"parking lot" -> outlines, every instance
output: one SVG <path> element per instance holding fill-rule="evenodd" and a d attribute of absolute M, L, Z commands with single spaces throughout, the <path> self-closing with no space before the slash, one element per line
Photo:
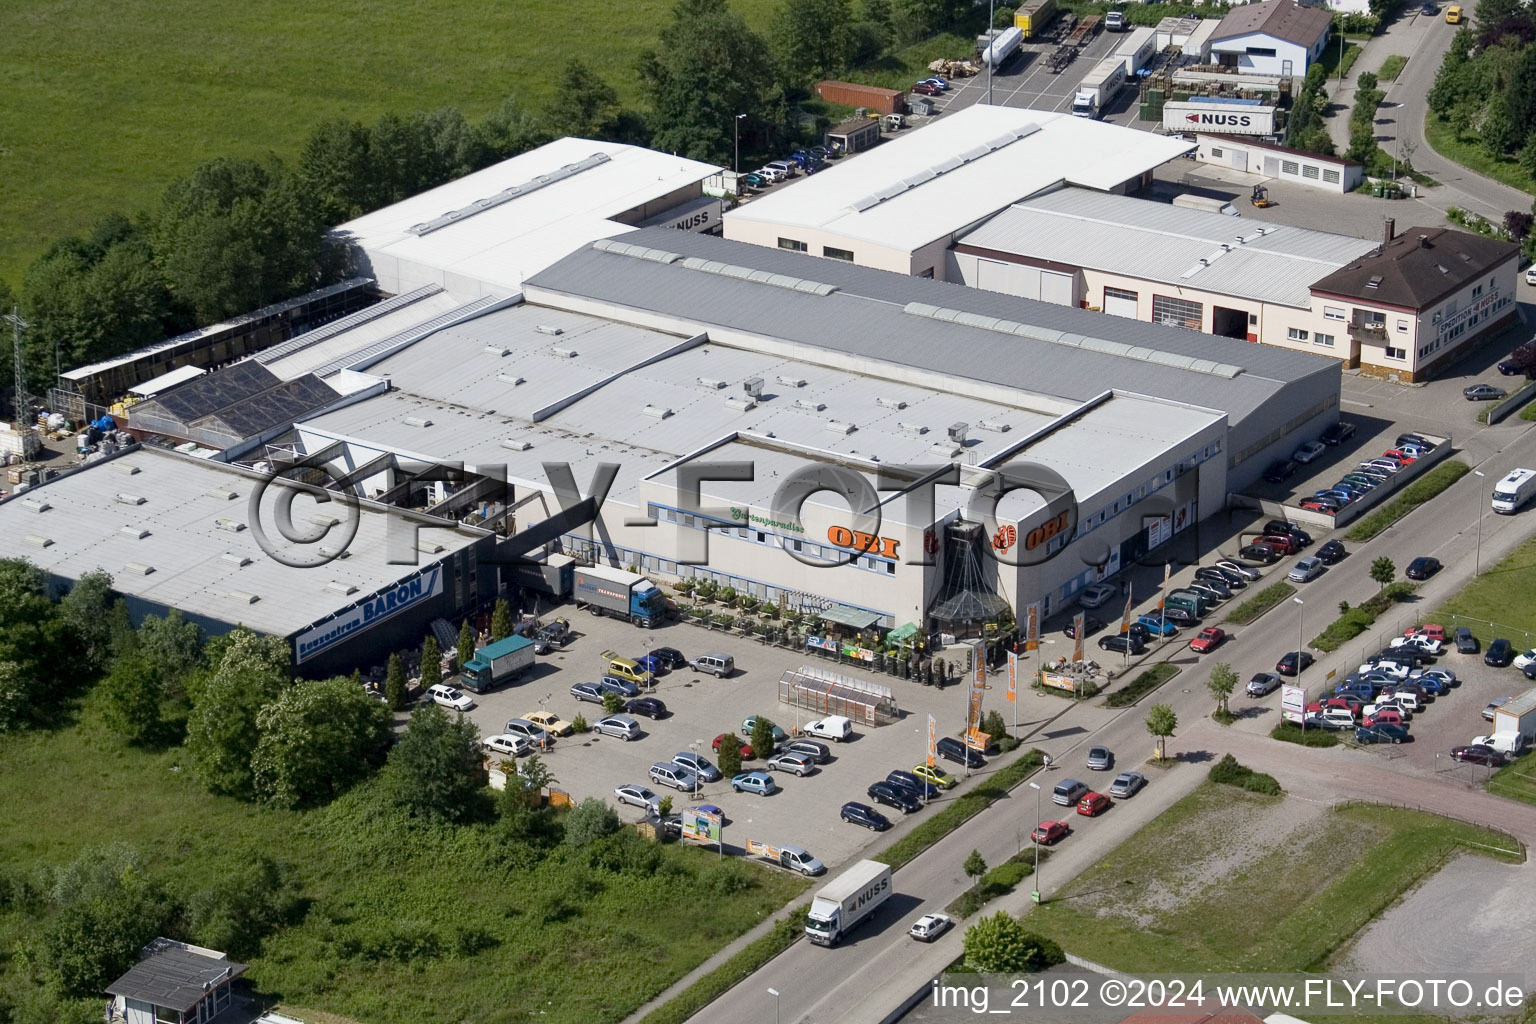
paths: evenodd
<path fill-rule="evenodd" d="M 614 787 L 633 783 L 647 786 L 661 796 L 673 795 L 676 809 L 698 802 L 716 804 L 726 812 L 726 848 L 744 848 L 748 839 L 802 846 L 833 869 L 856 856 L 875 834 L 839 820 L 839 807 L 850 799 L 869 804 L 865 789 L 894 769 L 908 770 L 926 758 L 927 715 L 935 716 L 940 736 L 962 732 L 967 704 L 967 687 L 953 684 L 941 690 L 849 667 L 839 671 L 890 687 L 904 716 L 895 723 L 871 730 L 857 725 L 851 742 L 829 744 L 834 758 L 804 779 L 781 771 L 772 773 L 780 791 L 767 797 L 733 793 L 727 779 L 700 786 L 698 798 L 650 784 L 648 770 L 652 763 L 669 761 L 675 753 L 696 750 L 717 764 L 711 741 L 726 731 L 739 733 L 745 717 L 764 713 L 788 733 L 796 727 L 796 708 L 777 703 L 777 685 L 783 672 L 809 662 L 836 670 L 835 664 L 680 622 L 650 632 L 614 619 L 594 617 L 566 606 L 556 612 L 569 618 L 577 637 L 563 650 L 539 658 L 536 669 L 512 686 L 475 696 L 477 707 L 468 713 L 484 735 L 500 734 L 507 719 L 547 710 L 570 722 L 578 713 L 593 723 L 604 714 L 598 705 L 579 702 L 568 693 L 573 684 L 598 680 L 603 665 L 600 652 L 610 649 L 637 658 L 649 647 L 671 646 L 691 657 L 708 650 L 733 655 L 737 673 L 725 680 L 683 669 L 659 677 L 653 695 L 665 701 L 669 714 L 660 720 L 637 718 L 645 734 L 631 742 L 589 734 L 563 738 L 544 756 L 560 787 L 578 801 L 592 795 L 616 805 Z M 911 823 L 932 814 L 932 803 L 946 804 L 969 788 L 965 781 L 907 819 Z M 999 687 L 994 685 L 985 705 L 1010 715 Z M 905 825 L 899 811 L 880 806 L 898 835 Z M 1070 702 L 1036 700 L 1053 712 L 1065 709 Z M 627 805 L 620 810 L 625 820 L 637 820 L 643 815 Z M 939 764 L 958 778 L 962 767 L 940 760 Z M 762 769 L 762 757 L 745 763 L 743 770 Z M 1026 840 L 1033 823 L 1020 821 Z M 991 768 L 973 771 L 973 781 Z"/>

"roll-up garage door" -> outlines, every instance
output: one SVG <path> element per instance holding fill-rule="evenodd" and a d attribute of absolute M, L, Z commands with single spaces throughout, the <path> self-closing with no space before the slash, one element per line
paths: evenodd
<path fill-rule="evenodd" d="M 1041 289 L 1040 296 L 1043 301 L 1069 306 L 1073 305 L 1073 288 L 1071 275 L 1049 271 L 1041 271 Z"/>

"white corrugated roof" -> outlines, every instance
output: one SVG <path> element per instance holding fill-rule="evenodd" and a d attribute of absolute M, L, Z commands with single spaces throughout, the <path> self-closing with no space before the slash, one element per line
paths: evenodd
<path fill-rule="evenodd" d="M 1309 309 L 1311 284 L 1377 248 L 1375 241 L 1290 226 L 1264 223 L 1157 202 L 1077 189 L 1061 189 L 1014 205 L 958 240 L 959 244 L 1266 302 Z"/>
<path fill-rule="evenodd" d="M 524 277 L 558 260 L 578 246 L 625 229 L 607 218 L 645 205 L 720 172 L 717 166 L 634 146 L 566 137 L 343 224 L 335 230 L 366 252 L 434 268 L 446 274 L 485 283 L 508 294 L 517 291 Z M 454 223 L 423 233 L 411 231 L 453 212 L 462 214 Z M 524 193 L 504 202 L 489 203 L 513 187 Z M 560 178 L 548 184 L 538 183 L 541 177 Z"/>
<path fill-rule="evenodd" d="M 1061 113 L 977 104 L 743 205 L 725 214 L 726 237 L 731 237 L 732 219 L 820 229 L 850 238 L 911 251 L 975 223 L 1007 205 L 1062 182 L 1106 190 L 1195 148 L 1193 143 Z"/>
<path fill-rule="evenodd" d="M 131 394 L 150 397 L 177 385 L 200 377 L 208 372 L 206 367 L 191 365 L 184 365 L 129 389 Z"/>
<path fill-rule="evenodd" d="M 364 321 L 349 329 L 275 359 L 260 359 L 269 370 L 281 378 L 291 380 L 327 366 L 346 354 L 360 351 L 370 345 L 456 308 L 460 303 L 447 292 L 439 291 L 412 304 Z"/>

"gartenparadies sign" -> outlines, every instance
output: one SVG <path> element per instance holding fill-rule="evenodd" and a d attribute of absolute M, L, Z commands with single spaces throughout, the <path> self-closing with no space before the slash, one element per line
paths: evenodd
<path fill-rule="evenodd" d="M 1276 107 L 1225 103 L 1204 103 L 1193 101 L 1176 101 L 1164 104 L 1163 123 L 1166 130 L 1177 133 L 1195 131 L 1263 136 L 1274 134 Z"/>
<path fill-rule="evenodd" d="M 442 592 L 442 566 L 438 565 L 419 575 L 295 637 L 295 664 L 300 664 L 358 633 L 405 610 L 424 603 Z"/>

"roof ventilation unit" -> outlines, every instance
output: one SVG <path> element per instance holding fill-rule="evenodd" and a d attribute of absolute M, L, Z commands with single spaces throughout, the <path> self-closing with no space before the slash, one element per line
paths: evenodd
<path fill-rule="evenodd" d="M 126 475 L 133 475 L 139 473 L 140 469 L 138 465 L 129 462 L 117 461 L 112 464 L 116 470 Z"/>
<path fill-rule="evenodd" d="M 525 382 L 525 378 L 515 374 L 498 374 L 496 379 L 501 382 L 516 386 Z"/>
<path fill-rule="evenodd" d="M 141 527 L 132 525 L 125 525 L 119 529 L 119 533 L 130 537 L 134 539 L 143 539 L 149 536 L 149 531 Z"/>
<path fill-rule="evenodd" d="M 432 420 L 426 417 L 406 416 L 403 421 L 405 425 L 414 427 L 423 428 L 432 426 Z"/>
<path fill-rule="evenodd" d="M 326 590 L 349 596 L 358 590 L 357 586 L 347 582 L 335 580 L 331 580 L 326 585 Z"/>
<path fill-rule="evenodd" d="M 906 422 L 899 422 L 898 426 L 902 433 L 912 436 L 921 436 L 927 434 L 929 429 L 927 426 L 919 424 Z"/>
<path fill-rule="evenodd" d="M 645 415 L 659 419 L 665 419 L 673 415 L 673 409 L 666 407 L 662 407 L 648 404 L 640 410 Z"/>
<path fill-rule="evenodd" d="M 146 576 L 152 574 L 155 570 L 153 566 L 147 564 L 134 562 L 130 562 L 123 565 L 124 572 L 142 576 Z"/>
<path fill-rule="evenodd" d="M 220 556 L 223 561 L 231 563 L 239 567 L 244 567 L 251 564 L 251 559 L 244 555 L 232 552 L 225 552 Z"/>
<path fill-rule="evenodd" d="M 856 425 L 847 422 L 836 420 L 828 420 L 825 425 L 827 430 L 842 435 L 848 435 L 856 431 Z"/>
<path fill-rule="evenodd" d="M 753 376 L 743 381 L 743 388 L 746 394 L 754 399 L 761 397 L 764 385 L 764 381 L 762 377 Z"/>
<path fill-rule="evenodd" d="M 342 521 L 337 517 L 328 513 L 313 513 L 308 518 L 308 522 L 314 525 L 324 528 L 328 528 L 339 524 Z"/>
<path fill-rule="evenodd" d="M 488 344 L 484 347 L 486 352 L 499 357 L 504 357 L 510 354 L 511 350 L 504 346 L 497 344 Z"/>
<path fill-rule="evenodd" d="M 238 497 L 238 493 L 231 488 L 221 486 L 211 489 L 205 493 L 207 496 L 217 498 L 224 500 L 232 500 Z"/>
<path fill-rule="evenodd" d="M 717 390 L 727 388 L 727 381 L 700 376 L 696 379 L 698 384 L 703 387 Z"/>
<path fill-rule="evenodd" d="M 757 403 L 753 398 L 746 396 L 731 396 L 725 399 L 725 405 L 730 408 L 738 412 L 745 412 L 755 408 Z"/>
<path fill-rule="evenodd" d="M 928 450 L 930 453 L 946 459 L 953 459 L 957 457 L 961 454 L 963 449 L 954 443 L 941 441 L 933 444 Z"/>
<path fill-rule="evenodd" d="M 216 526 L 220 529 L 229 532 L 237 533 L 246 530 L 246 525 L 239 521 L 226 518 L 221 518 L 216 520 Z"/>
<path fill-rule="evenodd" d="M 49 510 L 52 506 L 44 500 L 35 498 L 23 498 L 21 501 L 22 506 L 30 511 L 37 513 L 41 513 Z"/>
<path fill-rule="evenodd" d="M 560 358 L 575 358 L 579 353 L 573 348 L 565 346 L 555 346 L 551 348 L 551 353 Z"/>
<path fill-rule="evenodd" d="M 446 550 L 444 545 L 436 541 L 425 539 L 420 539 L 416 546 L 417 550 L 423 553 L 430 554 L 439 554 Z"/>
<path fill-rule="evenodd" d="M 505 439 L 499 445 L 505 449 L 516 451 L 525 451 L 529 450 L 533 447 L 530 441 L 519 439 Z"/>
<path fill-rule="evenodd" d="M 784 386 L 798 388 L 806 386 L 807 381 L 803 378 L 790 375 L 781 374 L 776 376 L 776 382 Z"/>
<path fill-rule="evenodd" d="M 29 533 L 26 537 L 26 542 L 31 545 L 40 548 L 45 548 L 53 544 L 52 539 L 42 536 Z"/>
<path fill-rule="evenodd" d="M 228 596 L 232 599 L 245 604 L 255 604 L 259 599 L 257 595 L 252 593 L 238 590 L 233 590 L 228 592 Z"/>
<path fill-rule="evenodd" d="M 540 334 L 552 336 L 559 336 L 564 333 L 563 328 L 551 325 L 537 325 L 535 329 Z"/>
<path fill-rule="evenodd" d="M 351 557 L 351 551 L 345 548 L 334 548 L 326 546 L 320 546 L 319 551 L 323 558 L 341 560 Z"/>
<path fill-rule="evenodd" d="M 1007 433 L 1012 428 L 1009 423 L 1003 421 L 991 419 L 987 419 L 979 421 L 978 426 L 982 429 L 998 433 Z"/>
<path fill-rule="evenodd" d="M 876 403 L 883 407 L 899 410 L 907 408 L 907 403 L 903 400 L 886 397 L 876 397 Z"/>
<path fill-rule="evenodd" d="M 826 408 L 825 403 L 812 399 L 797 399 L 793 402 L 795 407 L 811 411 L 821 411 Z"/>
<path fill-rule="evenodd" d="M 117 503 L 136 506 L 144 504 L 146 499 L 141 496 L 124 493 L 117 493 L 114 499 Z"/>
<path fill-rule="evenodd" d="M 963 422 L 959 422 L 951 425 L 947 429 L 947 436 L 950 441 L 959 445 L 964 445 L 967 439 L 968 434 L 969 424 Z"/>

